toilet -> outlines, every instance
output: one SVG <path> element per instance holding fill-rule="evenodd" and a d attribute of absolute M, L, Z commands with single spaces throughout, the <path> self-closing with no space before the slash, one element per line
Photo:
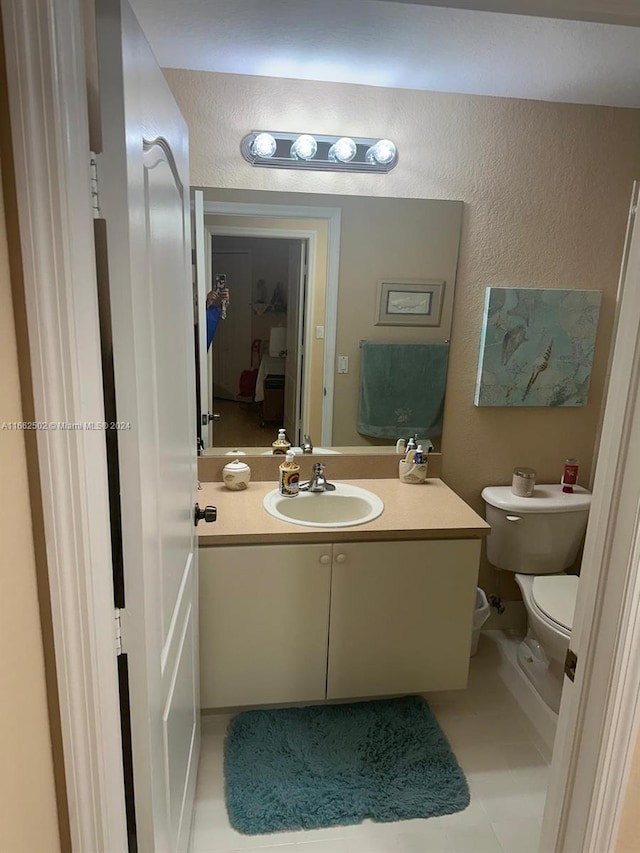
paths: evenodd
<path fill-rule="evenodd" d="M 569 644 L 579 580 L 577 576 L 564 574 L 564 570 L 573 565 L 584 536 L 592 495 L 585 489 L 575 485 L 573 494 L 563 493 L 561 484 L 537 485 L 532 497 L 519 497 L 513 494 L 510 486 L 490 486 L 481 491 L 491 532 L 487 539 L 487 556 L 490 563 L 498 569 L 515 573 L 515 579 L 521 589 L 527 613 L 527 633 L 518 650 L 518 664 L 543 700 L 555 713 L 559 712 L 565 657 Z"/>

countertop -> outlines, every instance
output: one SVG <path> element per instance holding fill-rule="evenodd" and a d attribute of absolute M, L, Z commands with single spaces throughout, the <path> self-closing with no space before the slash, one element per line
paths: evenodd
<path fill-rule="evenodd" d="M 362 541 L 481 538 L 489 534 L 490 526 L 440 479 L 432 478 L 419 485 L 404 484 L 398 479 L 383 479 L 343 480 L 339 481 L 369 489 L 383 500 L 385 507 L 382 515 L 370 522 L 352 527 L 328 528 L 307 527 L 282 521 L 269 515 L 263 506 L 263 497 L 278 485 L 271 481 L 251 482 L 245 491 L 230 491 L 220 482 L 203 482 L 198 493 L 199 506 L 212 505 L 217 506 L 217 522 L 208 524 L 200 522 L 198 532 L 200 546 L 225 545 L 312 543 Z"/>

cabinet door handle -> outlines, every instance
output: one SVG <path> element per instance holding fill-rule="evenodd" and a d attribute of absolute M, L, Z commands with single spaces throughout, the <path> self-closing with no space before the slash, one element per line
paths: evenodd
<path fill-rule="evenodd" d="M 331 559 L 329 555 L 324 554 L 320 557 L 319 561 L 322 565 L 326 565 L 330 563 Z"/>
<path fill-rule="evenodd" d="M 346 555 L 342 553 L 338 553 L 340 554 L 336 555 L 335 560 L 338 563 L 344 563 L 346 560 Z"/>
<path fill-rule="evenodd" d="M 520 523 L 523 519 L 519 516 L 513 515 L 506 515 L 506 520 L 512 523 Z"/>

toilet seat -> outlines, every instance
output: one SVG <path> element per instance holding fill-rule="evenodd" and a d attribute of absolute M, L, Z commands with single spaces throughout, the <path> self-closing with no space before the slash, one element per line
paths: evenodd
<path fill-rule="evenodd" d="M 551 575 L 549 576 L 538 576 L 533 579 L 532 590 L 533 602 L 541 613 L 567 632 L 572 630 L 579 578 L 574 575 Z"/>

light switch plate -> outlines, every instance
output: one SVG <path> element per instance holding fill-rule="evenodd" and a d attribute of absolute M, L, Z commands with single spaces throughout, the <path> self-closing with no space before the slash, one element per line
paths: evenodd
<path fill-rule="evenodd" d="M 338 356 L 338 374 L 344 374 L 348 373 L 349 368 L 348 364 L 349 360 L 348 356 Z"/>
<path fill-rule="evenodd" d="M 324 325 L 317 325 L 316 328 L 316 339 L 324 339 L 325 335 L 325 329 Z"/>

